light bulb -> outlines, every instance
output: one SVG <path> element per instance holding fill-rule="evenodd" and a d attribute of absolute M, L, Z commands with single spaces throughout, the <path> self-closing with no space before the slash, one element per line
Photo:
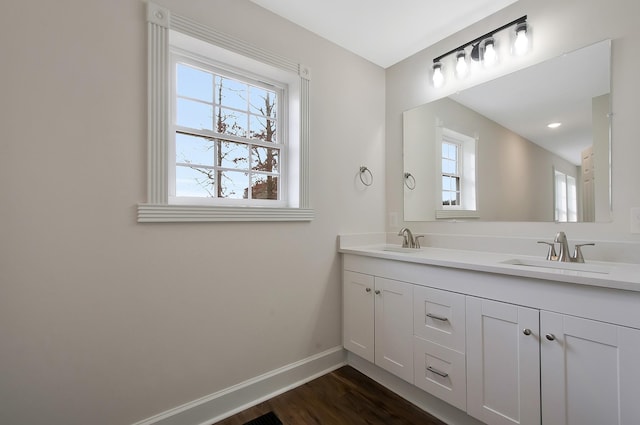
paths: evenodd
<path fill-rule="evenodd" d="M 493 39 L 490 39 L 485 42 L 484 49 L 483 59 L 483 63 L 485 67 L 490 67 L 494 65 L 497 61 L 497 54 L 494 47 L 494 43 Z"/>
<path fill-rule="evenodd" d="M 457 54 L 456 69 L 456 75 L 460 78 L 464 78 L 467 76 L 468 70 L 468 66 L 466 60 L 466 54 L 462 51 Z"/>
<path fill-rule="evenodd" d="M 433 74 L 432 78 L 434 87 L 438 88 L 442 86 L 444 83 L 444 77 L 442 71 L 442 67 L 441 63 L 438 62 L 433 65 Z"/>
<path fill-rule="evenodd" d="M 514 43 L 514 51 L 516 55 L 522 55 L 526 53 L 528 49 L 527 27 L 526 23 L 520 23 L 516 28 L 516 39 Z"/>

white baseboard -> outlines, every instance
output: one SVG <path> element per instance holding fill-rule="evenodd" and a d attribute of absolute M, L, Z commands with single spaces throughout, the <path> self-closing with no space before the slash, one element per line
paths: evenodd
<path fill-rule="evenodd" d="M 315 355 L 248 380 L 228 388 L 169 410 L 132 425 L 209 425 L 262 402 L 346 365 L 346 353 L 341 345 Z"/>
<path fill-rule="evenodd" d="M 468 415 L 464 412 L 405 381 L 387 372 L 379 367 L 356 355 L 349 352 L 347 355 L 347 364 L 379 383 L 411 403 L 449 425 L 484 425 L 483 423 Z"/>

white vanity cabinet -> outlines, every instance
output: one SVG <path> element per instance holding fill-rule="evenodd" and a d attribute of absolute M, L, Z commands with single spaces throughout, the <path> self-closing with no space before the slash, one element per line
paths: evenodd
<path fill-rule="evenodd" d="M 402 282 L 345 270 L 343 288 L 343 344 L 345 348 L 403 379 L 413 383 L 413 285 Z"/>
<path fill-rule="evenodd" d="M 344 348 L 394 374 L 488 425 L 640 425 L 640 291 L 615 289 L 606 287 L 449 267 L 436 266 L 414 262 L 347 254 L 343 257 L 344 275 Z M 474 421 L 467 416 L 455 425 Z"/>
<path fill-rule="evenodd" d="M 571 316 L 473 297 L 467 297 L 467 365 L 468 413 L 488 424 L 504 425 L 521 424 L 541 424 L 557 425 L 607 424 L 616 425 L 640 423 L 640 404 L 637 397 L 640 392 L 640 368 L 636 365 L 640 356 L 640 330 Z"/>

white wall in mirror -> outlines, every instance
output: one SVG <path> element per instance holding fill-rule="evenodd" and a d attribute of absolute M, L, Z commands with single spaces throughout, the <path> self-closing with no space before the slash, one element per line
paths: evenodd
<path fill-rule="evenodd" d="M 611 195 L 613 208 L 610 222 L 584 223 L 520 222 L 441 222 L 427 221 L 395 223 L 389 218 L 386 228 L 391 232 L 406 224 L 417 232 L 448 235 L 454 237 L 465 235 L 483 235 L 536 238 L 548 234 L 550 238 L 558 230 L 565 230 L 573 240 L 640 241 L 640 235 L 630 234 L 630 208 L 640 206 L 640 193 L 635 186 L 640 179 L 640 169 L 637 165 L 637 159 L 640 155 L 640 144 L 636 143 L 638 117 L 640 113 L 640 83 L 636 76 L 640 63 L 636 48 L 640 41 L 640 30 L 634 17 L 640 16 L 640 3 L 631 0 L 564 2 L 560 3 L 549 0 L 522 0 L 425 50 L 387 69 L 386 114 L 387 212 L 390 218 L 396 216 L 403 217 L 404 199 L 402 128 L 402 112 L 452 94 L 465 88 L 495 78 L 487 76 L 484 81 L 475 81 L 464 87 L 445 87 L 445 92 L 436 90 L 430 83 L 430 71 L 433 58 L 515 18 L 526 14 L 530 23 L 535 30 L 534 49 L 522 59 L 520 69 L 606 39 L 612 39 L 612 94 L 611 103 L 612 117 Z"/>

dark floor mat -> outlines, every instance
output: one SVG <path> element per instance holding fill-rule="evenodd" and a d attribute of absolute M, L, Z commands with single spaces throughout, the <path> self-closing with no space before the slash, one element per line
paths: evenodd
<path fill-rule="evenodd" d="M 270 412 L 250 421 L 245 423 L 244 425 L 282 425 L 282 423 L 277 416 L 272 412 Z"/>

